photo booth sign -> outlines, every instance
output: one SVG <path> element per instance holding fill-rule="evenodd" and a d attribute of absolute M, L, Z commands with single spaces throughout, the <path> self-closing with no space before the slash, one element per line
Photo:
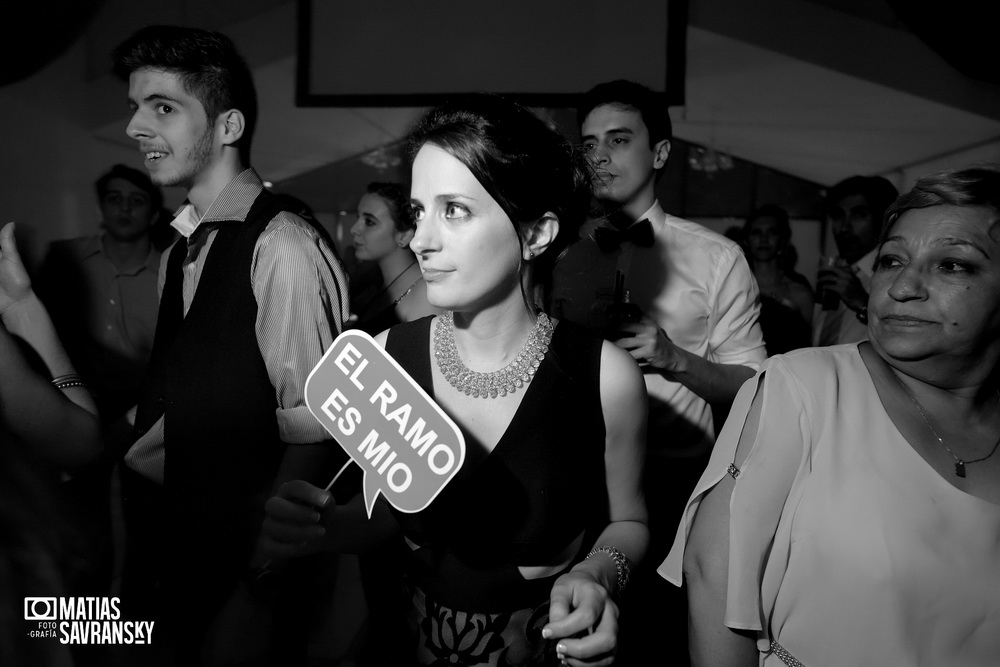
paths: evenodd
<path fill-rule="evenodd" d="M 363 471 L 363 492 L 369 519 L 379 493 L 400 512 L 413 513 L 425 509 L 460 469 L 465 460 L 465 440 L 459 428 L 426 393 L 369 334 L 350 329 L 340 334 L 311 372 L 305 384 L 305 399 L 309 410 Z"/>

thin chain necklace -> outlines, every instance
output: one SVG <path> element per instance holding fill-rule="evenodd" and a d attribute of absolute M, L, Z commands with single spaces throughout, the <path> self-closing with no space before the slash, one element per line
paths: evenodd
<path fill-rule="evenodd" d="M 378 300 L 383 294 L 387 294 L 393 285 L 412 267 L 418 262 L 415 258 L 409 265 L 405 268 L 384 288 L 377 293 L 373 298 L 369 300 L 364 312 L 359 316 L 359 320 L 363 321 L 365 315 L 367 315 L 372 306 L 377 304 Z M 402 295 L 393 301 L 392 305 L 394 306 L 400 302 L 413 288 L 420 279 L 419 277 Z"/>
<path fill-rule="evenodd" d="M 922 406 L 914 395 L 893 370 L 890 369 L 890 373 L 896 380 L 913 403 L 929 430 L 943 447 L 955 459 L 955 474 L 959 477 L 966 478 L 966 465 L 987 460 L 995 453 L 1000 445 L 1000 437 L 997 441 L 988 455 L 971 461 L 966 461 L 960 458 L 945 444 L 943 440 L 936 432 Z"/>
<path fill-rule="evenodd" d="M 419 276 L 400 296 L 393 301 L 393 306 L 397 305 L 401 301 L 409 294 L 410 294 L 413 288 L 422 280 L 422 276 Z"/>
<path fill-rule="evenodd" d="M 454 337 L 454 313 L 446 310 L 440 317 L 434 336 L 434 354 L 439 369 L 450 385 L 459 391 L 474 397 L 495 398 L 513 393 L 519 388 L 530 382 L 546 354 L 553 334 L 553 326 L 545 313 L 539 313 L 535 325 L 517 356 L 510 364 L 496 371 L 485 373 L 473 371 L 466 366 L 458 354 Z"/>

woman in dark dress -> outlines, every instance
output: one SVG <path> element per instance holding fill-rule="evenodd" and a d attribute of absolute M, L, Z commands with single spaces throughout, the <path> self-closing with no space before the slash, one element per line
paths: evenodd
<path fill-rule="evenodd" d="M 409 247 L 415 226 L 411 215 L 408 195 L 399 183 L 372 182 L 358 204 L 358 217 L 351 229 L 355 256 L 359 261 L 376 261 L 382 278 L 381 285 L 373 297 L 367 300 L 355 310 L 356 320 L 352 326 L 374 335 L 395 324 L 441 312 L 427 302 L 426 287 L 415 255 Z"/>
<path fill-rule="evenodd" d="M 427 509 L 412 515 L 397 512 L 380 499 L 370 520 L 351 521 L 365 510 L 361 498 L 336 507 L 328 493 L 300 482 L 284 485 L 269 503 L 265 528 L 276 556 L 326 549 L 350 551 L 364 548 L 375 536 L 402 532 L 408 546 L 407 573 L 412 595 L 409 616 L 417 640 L 412 655 L 419 664 L 480 665 L 610 665 L 615 657 L 619 596 L 627 582 L 631 565 L 643 557 L 648 539 L 641 481 L 645 443 L 647 399 L 640 369 L 627 352 L 566 321 L 552 321 L 544 311 L 551 266 L 577 235 L 588 204 L 588 180 L 582 159 L 565 140 L 528 109 L 493 95 L 471 95 L 427 113 L 409 137 L 412 166 L 411 200 L 417 227 L 411 246 L 418 256 L 430 303 L 445 310 L 444 314 L 398 325 L 375 338 L 462 429 L 467 448 L 464 466 Z"/>
<path fill-rule="evenodd" d="M 748 260 L 756 278 L 761 295 L 761 311 L 760 320 L 768 357 L 811 345 L 811 326 L 814 302 L 813 292 L 810 286 L 798 280 L 787 272 L 782 257 L 790 248 L 791 231 L 788 214 L 782 207 L 772 204 L 767 204 L 755 210 L 747 217 L 742 234 Z"/>
<path fill-rule="evenodd" d="M 52 666 L 83 663 L 83 658 L 102 660 L 104 647 L 62 645 L 53 638 L 32 637 L 28 631 L 37 631 L 44 624 L 26 619 L 46 607 L 27 608 L 27 600 L 73 595 L 93 566 L 94 541 L 73 522 L 79 515 L 77 508 L 66 501 L 64 479 L 100 458 L 104 445 L 93 396 L 75 370 L 45 308 L 33 289 L 15 242 L 13 222 L 0 227 L 0 664 Z"/>

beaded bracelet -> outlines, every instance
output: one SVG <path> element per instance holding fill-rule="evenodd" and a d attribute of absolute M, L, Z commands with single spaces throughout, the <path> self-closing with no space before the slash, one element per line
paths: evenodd
<path fill-rule="evenodd" d="M 611 557 L 615 563 L 617 574 L 617 593 L 613 597 L 620 598 L 629 580 L 631 568 L 631 561 L 620 550 L 612 546 L 600 546 L 594 548 L 586 557 L 587 559 L 599 553 L 604 553 Z"/>
<path fill-rule="evenodd" d="M 68 381 L 55 386 L 59 389 L 62 390 L 73 387 L 79 387 L 86 388 L 87 386 L 84 382 L 80 381 Z"/>
<path fill-rule="evenodd" d="M 86 385 L 80 376 L 75 374 L 70 374 L 55 378 L 51 382 L 56 388 L 61 390 L 72 387 L 82 387 L 86 388 Z"/>

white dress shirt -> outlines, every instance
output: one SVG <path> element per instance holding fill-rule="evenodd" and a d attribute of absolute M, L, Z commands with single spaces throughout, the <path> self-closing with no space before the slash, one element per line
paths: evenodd
<path fill-rule="evenodd" d="M 557 266 L 553 296 L 554 314 L 599 331 L 603 323 L 603 309 L 611 297 L 616 269 L 623 271 L 630 300 L 656 321 L 674 343 L 684 350 L 715 363 L 746 366 L 756 371 L 767 356 L 759 324 L 759 290 L 742 250 L 731 240 L 695 223 L 666 214 L 656 201 L 644 215 L 653 225 L 654 241 L 652 247 L 639 247 L 626 241 L 618 251 L 603 253 L 592 239 L 593 221 L 582 230 L 583 238 Z M 649 453 L 653 456 L 695 456 L 707 452 L 715 438 L 711 406 L 683 384 L 669 380 L 654 369 L 643 368 L 650 403 L 649 422 Z"/>

